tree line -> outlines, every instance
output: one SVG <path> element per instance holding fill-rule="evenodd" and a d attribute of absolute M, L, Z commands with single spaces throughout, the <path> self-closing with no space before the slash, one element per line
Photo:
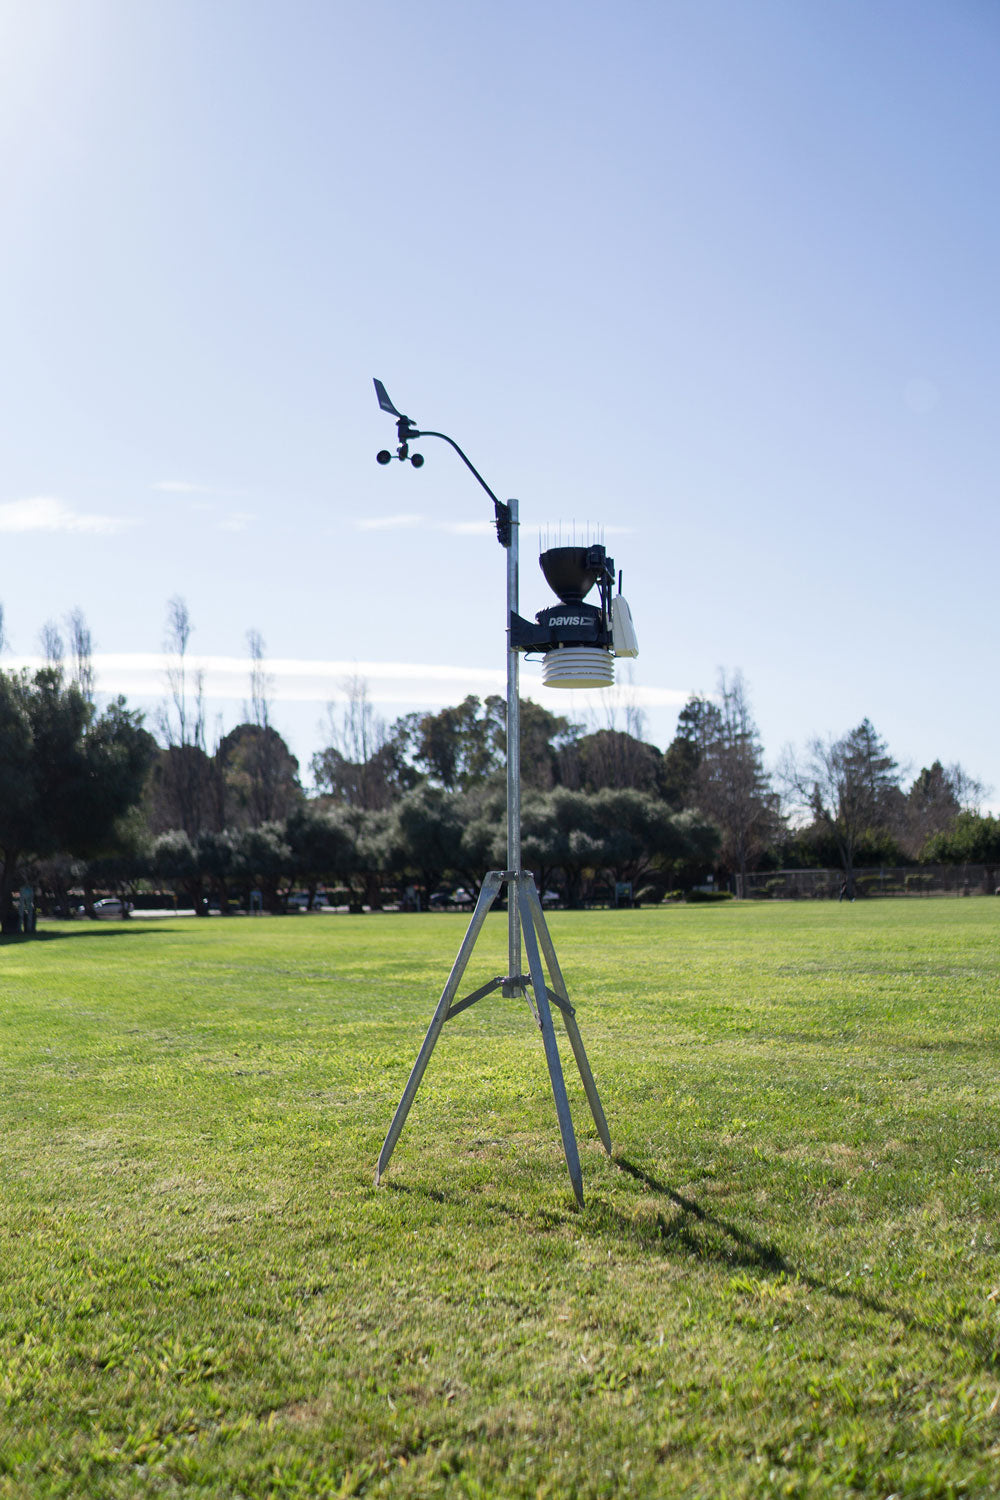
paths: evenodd
<path fill-rule="evenodd" d="M 299 764 L 272 723 L 263 640 L 250 631 L 250 694 L 243 722 L 208 747 L 203 680 L 189 665 L 190 619 L 182 599 L 169 604 L 167 695 L 151 730 L 122 697 L 97 708 L 87 629 L 78 611 L 70 619 L 70 653 L 54 626 L 42 633 L 48 665 L 33 673 L 0 672 L 0 917 L 8 931 L 15 920 L 15 893 L 26 880 L 52 910 L 68 910 L 77 891 L 87 908 L 99 890 L 137 901 L 145 887 L 169 888 L 200 912 L 242 901 L 258 889 L 267 908 L 279 911 L 294 887 L 335 889 L 356 909 L 396 898 L 421 904 L 452 882 L 475 894 L 485 870 L 505 864 L 505 700 L 497 695 L 386 722 L 375 713 L 363 680 L 346 683 L 343 702 L 329 710 L 327 744 L 311 759 L 313 793 L 303 791 Z M 526 699 L 521 706 L 524 862 L 570 906 L 605 898 L 624 885 L 646 901 L 711 880 L 742 893 L 748 874 L 758 870 L 836 865 L 852 888 L 856 868 L 868 863 L 1000 862 L 1000 823 L 979 811 L 984 790 L 957 765 L 924 767 L 910 783 L 868 719 L 838 739 L 815 739 L 768 770 L 744 679 L 721 672 L 715 693 L 690 698 L 665 751 L 646 741 L 641 713 L 626 707 L 623 725 L 581 726 Z"/>

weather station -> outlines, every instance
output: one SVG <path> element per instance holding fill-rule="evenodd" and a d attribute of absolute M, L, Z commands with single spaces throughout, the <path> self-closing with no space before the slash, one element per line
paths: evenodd
<path fill-rule="evenodd" d="M 583 1206 L 582 1173 L 552 1016 L 553 1007 L 562 1018 L 599 1138 L 610 1156 L 612 1139 L 532 873 L 521 866 L 520 655 L 541 656 L 544 686 L 568 690 L 603 688 L 613 685 L 615 659 L 639 655 L 630 609 L 621 592 L 621 577 L 602 543 L 550 547 L 541 553 L 539 566 L 559 602 L 537 612 L 533 623 L 519 614 L 519 507 L 516 498 L 501 502 L 452 437 L 416 426 L 393 405 L 381 380 L 374 381 L 379 407 L 397 422 L 398 447 L 376 454 L 381 466 L 396 460 L 423 467 L 423 456 L 409 447 L 420 438 L 437 437 L 450 445 L 493 501 L 497 539 L 506 552 L 506 727 L 507 869 L 487 871 L 466 932 L 381 1149 L 375 1175 L 377 1185 L 386 1170 L 444 1023 L 493 993 L 525 1000 L 541 1033 L 565 1158 L 576 1201 Z M 508 939 L 507 971 L 459 998 L 462 981 L 491 907 L 502 891 L 507 893 Z M 596 602 L 586 602 L 596 586 Z"/>

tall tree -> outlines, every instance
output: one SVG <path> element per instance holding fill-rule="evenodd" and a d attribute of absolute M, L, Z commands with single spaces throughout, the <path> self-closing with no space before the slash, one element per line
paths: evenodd
<path fill-rule="evenodd" d="M 865 837 L 884 835 L 897 824 L 901 794 L 899 788 L 900 768 L 868 719 L 840 739 L 814 737 L 809 743 L 803 760 L 787 755 L 782 775 L 788 789 L 800 808 L 811 814 L 817 829 L 830 835 L 839 854 L 849 892 L 853 892 L 855 862 L 858 849 Z"/>
<path fill-rule="evenodd" d="M 158 714 L 158 727 L 166 749 L 157 762 L 153 791 L 153 825 L 155 830 L 182 829 L 194 843 L 201 829 L 219 822 L 219 800 L 214 768 L 205 748 L 204 674 L 199 668 L 192 675 L 187 654 L 193 627 L 184 599 L 176 596 L 168 602 L 164 648 L 168 658 L 166 673 L 169 697 Z"/>
<path fill-rule="evenodd" d="M 281 736 L 270 723 L 269 681 L 264 662 L 264 643 L 258 631 L 250 630 L 247 637 L 251 663 L 251 701 L 245 708 L 249 720 L 222 737 L 215 754 L 215 768 L 222 784 L 226 823 L 252 827 L 286 818 L 302 795 L 298 774 L 298 762 Z"/>
<path fill-rule="evenodd" d="M 962 806 L 953 779 L 937 759 L 931 766 L 922 768 L 908 791 L 902 811 L 901 841 L 906 852 L 912 857 L 918 856 L 930 838 L 946 831 L 953 826 Z"/>
<path fill-rule="evenodd" d="M 271 726 L 245 723 L 237 726 L 221 739 L 214 758 L 216 774 L 221 775 L 224 789 L 225 824 L 236 827 L 253 827 L 287 818 L 303 795 L 298 774 L 298 762 L 281 735 Z"/>
<path fill-rule="evenodd" d="M 412 756 L 417 766 L 432 782 L 448 791 L 462 791 L 498 775 L 505 764 L 505 701 L 495 694 L 482 701 L 474 695 L 469 695 L 458 705 L 444 708 L 435 713 L 417 716 L 411 727 Z"/>
<path fill-rule="evenodd" d="M 39 643 L 47 666 L 52 668 L 61 669 L 64 660 L 65 648 L 62 636 L 57 624 L 50 619 L 44 623 L 39 633 Z"/>
<path fill-rule="evenodd" d="M 691 783 L 694 802 L 718 827 L 722 838 L 720 859 L 737 877 L 739 895 L 744 894 L 748 872 L 760 855 L 778 836 L 781 825 L 778 800 L 764 766 L 762 746 L 743 675 L 738 670 L 730 678 L 720 669 L 716 699 L 709 710 L 700 707 L 696 714 L 698 759 Z"/>
<path fill-rule="evenodd" d="M 94 702 L 96 682 L 93 661 L 93 645 L 91 632 L 81 609 L 77 606 L 70 611 L 66 618 L 66 623 L 69 639 L 69 649 L 72 669 L 71 678 L 87 701 Z"/>

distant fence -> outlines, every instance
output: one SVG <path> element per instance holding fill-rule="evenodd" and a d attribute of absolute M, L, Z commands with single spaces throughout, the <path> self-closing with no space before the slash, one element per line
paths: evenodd
<path fill-rule="evenodd" d="M 928 865 L 916 867 L 872 867 L 854 870 L 854 882 L 858 897 L 964 896 L 1000 893 L 1000 865 L 968 865 Z M 798 900 L 809 899 L 839 899 L 844 881 L 844 871 L 839 869 L 793 869 L 747 874 L 743 893 L 746 898 Z"/>

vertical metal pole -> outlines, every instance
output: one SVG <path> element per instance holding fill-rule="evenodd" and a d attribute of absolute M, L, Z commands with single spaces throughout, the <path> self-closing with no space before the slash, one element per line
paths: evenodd
<path fill-rule="evenodd" d="M 510 511 L 510 539 L 507 549 L 507 697 L 506 729 L 507 771 L 507 869 L 509 873 L 507 892 L 508 922 L 508 977 L 511 982 L 521 979 L 521 919 L 518 880 L 521 873 L 521 791 L 520 756 L 519 653 L 511 643 L 511 617 L 519 608 L 519 538 L 518 499 L 507 501 Z M 504 985 L 504 994 L 510 996 L 522 993 L 518 984 Z"/>

